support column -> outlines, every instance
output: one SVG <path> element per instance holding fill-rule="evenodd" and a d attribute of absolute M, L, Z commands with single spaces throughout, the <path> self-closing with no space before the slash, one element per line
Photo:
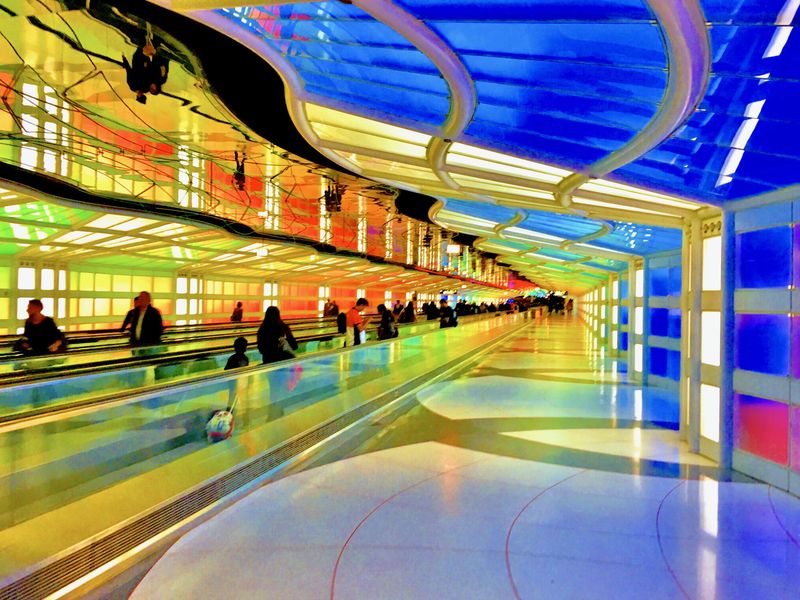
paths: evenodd
<path fill-rule="evenodd" d="M 638 381 L 638 377 L 635 370 L 635 309 L 636 287 L 636 267 L 635 262 L 633 259 L 628 262 L 628 296 L 627 300 L 628 316 L 628 336 L 627 359 L 628 381 Z"/>
<path fill-rule="evenodd" d="M 701 337 L 702 291 L 702 225 L 700 219 L 693 219 L 691 223 L 690 276 L 689 360 L 690 364 L 689 418 L 690 422 L 689 437 L 689 450 L 696 453 L 700 451 L 700 398 L 701 376 Z"/>
<path fill-rule="evenodd" d="M 720 305 L 721 314 L 720 335 L 720 449 L 719 467 L 723 469 L 731 469 L 733 452 L 733 394 L 734 346 L 734 305 L 735 283 L 735 213 L 726 210 L 722 215 L 722 279 Z"/>
<path fill-rule="evenodd" d="M 689 318 L 691 305 L 690 285 L 691 261 L 691 224 L 685 220 L 682 230 L 681 273 L 682 280 L 681 285 L 680 307 L 681 311 L 681 358 L 679 383 L 680 381 L 680 422 L 679 426 L 680 438 L 685 441 L 689 439 L 689 431 L 687 425 L 689 421 L 689 384 L 691 373 L 691 364 L 689 359 L 690 349 L 690 322 Z"/>
<path fill-rule="evenodd" d="M 650 321 L 648 318 L 648 313 L 650 290 L 649 282 L 650 268 L 649 261 L 646 257 L 643 261 L 643 286 L 642 307 L 642 384 L 647 386 L 650 369 L 650 362 L 649 343 L 648 339 L 650 334 Z"/>

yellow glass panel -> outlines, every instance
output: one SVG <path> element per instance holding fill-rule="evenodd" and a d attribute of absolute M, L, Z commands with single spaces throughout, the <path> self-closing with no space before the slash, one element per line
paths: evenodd
<path fill-rule="evenodd" d="M 78 289 L 84 291 L 94 291 L 94 274 L 83 272 L 79 274 L 79 284 Z"/>
<path fill-rule="evenodd" d="M 69 276 L 70 280 L 70 288 L 74 290 L 79 288 L 78 287 L 78 282 L 79 280 L 78 273 L 73 271 L 74 272 L 70 272 Z"/>
<path fill-rule="evenodd" d="M 174 304 L 173 300 L 169 299 L 165 299 L 163 300 L 159 300 L 158 303 L 155 303 L 156 307 L 165 315 L 169 314 L 173 314 L 174 310 Z"/>
<path fill-rule="evenodd" d="M 78 301 L 76 298 L 71 298 L 69 301 L 69 313 L 72 317 L 77 315 L 77 311 Z"/>
<path fill-rule="evenodd" d="M 99 298 L 95 300 L 95 316 L 109 316 L 111 313 L 111 299 L 105 298 Z"/>
<path fill-rule="evenodd" d="M 111 291 L 111 274 L 96 274 L 95 279 L 95 291 L 106 292 Z"/>
<path fill-rule="evenodd" d="M 237 297 L 246 295 L 248 287 L 246 283 L 239 282 L 235 282 L 235 294 Z"/>
<path fill-rule="evenodd" d="M 223 291 L 224 289 L 223 294 L 227 296 L 230 296 L 234 294 L 234 283 L 232 282 L 226 281 L 225 283 L 224 281 Z"/>
<path fill-rule="evenodd" d="M 485 180 L 480 178 L 456 174 L 451 174 L 452 178 L 458 183 L 464 186 L 484 191 L 535 198 L 545 200 L 554 201 L 553 194 L 549 192 L 530 189 L 525 187 Z"/>
<path fill-rule="evenodd" d="M 260 285 L 256 283 L 252 283 L 248 285 L 248 292 L 247 292 L 249 296 L 259 296 L 260 294 Z"/>
<path fill-rule="evenodd" d="M 11 272 L 11 268 L 6 266 L 2 266 L 4 267 L 0 267 L 0 288 L 4 289 L 8 289 L 11 287 L 10 282 Z"/>
<path fill-rule="evenodd" d="M 133 291 L 137 292 L 146 291 L 153 292 L 152 288 L 153 278 L 149 276 L 134 275 L 132 279 Z"/>
<path fill-rule="evenodd" d="M 171 293 L 173 290 L 173 282 L 172 278 L 168 277 L 153 277 L 153 292 L 161 294 Z"/>
<path fill-rule="evenodd" d="M 131 292 L 131 276 L 127 275 L 118 275 L 114 274 L 112 282 L 112 290 L 115 292 Z"/>
<path fill-rule="evenodd" d="M 4 320 L 10 318 L 9 309 L 10 311 L 10 299 L 6 298 L 0 298 L 0 319 Z"/>
<path fill-rule="evenodd" d="M 79 309 L 78 316 L 83 317 L 87 317 L 94 316 L 94 300 L 91 298 L 81 298 L 79 301 Z"/>
<path fill-rule="evenodd" d="M 112 304 L 112 314 L 117 315 L 125 315 L 130 308 L 132 308 L 132 303 L 130 299 L 124 298 L 126 299 L 113 299 Z"/>

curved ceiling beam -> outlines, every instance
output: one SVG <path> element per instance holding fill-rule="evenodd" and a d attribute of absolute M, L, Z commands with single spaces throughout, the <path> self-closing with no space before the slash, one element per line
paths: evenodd
<path fill-rule="evenodd" d="M 665 140 L 690 117 L 704 95 L 711 69 L 711 50 L 703 12 L 698 0 L 646 0 L 662 29 L 668 60 L 668 81 L 658 110 L 646 126 L 626 144 L 591 166 L 586 173 L 576 173 L 562 179 L 555 197 L 564 206 L 569 206 L 571 193 L 592 178 L 600 177 L 636 160 Z"/>
<path fill-rule="evenodd" d="M 407 40 L 430 59 L 439 70 L 451 91 L 450 110 L 441 128 L 441 138 L 450 138 L 462 132 L 471 121 L 477 105 L 477 96 L 472 78 L 459 57 L 440 37 L 423 22 L 388 0 L 353 0 L 352 4 L 356 5 L 377 20 L 388 26 Z"/>
<path fill-rule="evenodd" d="M 604 236 L 614 231 L 615 227 L 610 221 L 603 221 L 600 228 L 597 231 L 574 240 L 566 240 L 560 244 L 560 248 L 565 250 L 576 243 L 584 243 Z"/>
<path fill-rule="evenodd" d="M 460 186 L 444 170 L 445 159 L 453 138 L 459 137 L 470 123 L 477 107 L 477 94 L 474 82 L 468 70 L 459 57 L 440 36 L 427 25 L 389 0 L 353 0 L 353 3 L 377 20 L 388 26 L 407 40 L 425 55 L 438 69 L 448 85 L 450 92 L 450 105 L 448 114 L 440 129 L 440 133 L 430 140 L 427 150 L 428 163 L 433 172 L 450 188 L 458 190 Z"/>

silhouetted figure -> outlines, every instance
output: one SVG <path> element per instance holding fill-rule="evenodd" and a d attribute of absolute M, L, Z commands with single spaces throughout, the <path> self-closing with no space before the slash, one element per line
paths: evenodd
<path fill-rule="evenodd" d="M 278 308 L 270 305 L 265 312 L 264 319 L 258 330 L 257 337 L 258 349 L 262 356 L 263 364 L 294 358 L 298 345 L 288 325 L 284 323 L 280 317 L 280 312 Z"/>
<path fill-rule="evenodd" d="M 243 337 L 237 337 L 233 344 L 234 352 L 229 358 L 224 369 L 225 370 L 249 366 L 249 360 L 246 354 L 248 343 L 247 339 Z"/>
<path fill-rule="evenodd" d="M 235 322 L 237 323 L 242 322 L 243 317 L 243 313 L 242 302 L 237 302 L 236 306 L 233 311 L 230 318 L 230 322 Z"/>
<path fill-rule="evenodd" d="M 66 345 L 64 336 L 53 319 L 42 314 L 43 305 L 40 299 L 31 299 L 27 307 L 28 318 L 25 322 L 23 338 L 15 344 L 14 349 L 28 355 L 43 355 L 66 351 Z"/>
<path fill-rule="evenodd" d="M 398 337 L 398 332 L 393 313 L 387 309 L 384 304 L 378 304 L 377 309 L 380 316 L 380 322 L 377 333 L 379 341 Z"/>
<path fill-rule="evenodd" d="M 234 151 L 235 161 L 236 165 L 233 177 L 234 177 L 234 184 L 239 191 L 244 191 L 246 178 L 245 175 L 245 165 L 246 155 L 242 152 L 242 157 L 240 162 L 238 151 Z"/>
<path fill-rule="evenodd" d="M 139 305 L 138 309 L 134 314 L 131 326 L 131 335 L 130 342 L 134 345 L 152 345 L 160 343 L 163 332 L 163 323 L 160 311 L 151 305 L 151 297 L 149 292 L 144 291 L 139 294 Z"/>
<path fill-rule="evenodd" d="M 145 45 L 137 48 L 130 63 L 124 53 L 121 60 L 126 71 L 128 87 L 136 94 L 136 100 L 144 105 L 147 101 L 146 93 L 156 95 L 161 92 L 162 85 L 166 82 L 168 75 L 168 60 L 156 54 L 156 50 L 152 43 L 148 40 Z"/>

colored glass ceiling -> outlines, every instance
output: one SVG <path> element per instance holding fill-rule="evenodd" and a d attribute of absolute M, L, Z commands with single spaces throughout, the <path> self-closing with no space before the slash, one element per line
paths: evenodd
<path fill-rule="evenodd" d="M 690 56 L 698 45 L 708 45 L 710 61 L 698 84 L 698 97 L 687 97 L 691 109 L 677 126 L 661 135 L 654 148 L 644 150 L 604 177 L 657 191 L 714 203 L 760 194 L 800 182 L 800 152 L 794 142 L 800 127 L 794 106 L 798 94 L 800 37 L 793 29 L 799 4 L 798 0 L 699 0 L 705 29 L 697 38 L 679 3 L 666 4 L 666 12 L 653 11 L 643 0 L 501 0 L 490 2 L 463 2 L 456 0 L 398 0 L 393 3 L 455 53 L 470 81 L 453 89 L 453 75 L 441 71 L 399 31 L 399 21 L 385 24 L 357 7 L 336 2 L 316 2 L 220 11 L 258 33 L 296 68 L 308 97 L 319 103 L 425 131 L 444 122 L 455 106 L 475 96 L 467 124 L 455 139 L 581 172 L 625 148 L 664 109 L 669 75 L 682 61 L 664 40 L 685 39 Z"/>

